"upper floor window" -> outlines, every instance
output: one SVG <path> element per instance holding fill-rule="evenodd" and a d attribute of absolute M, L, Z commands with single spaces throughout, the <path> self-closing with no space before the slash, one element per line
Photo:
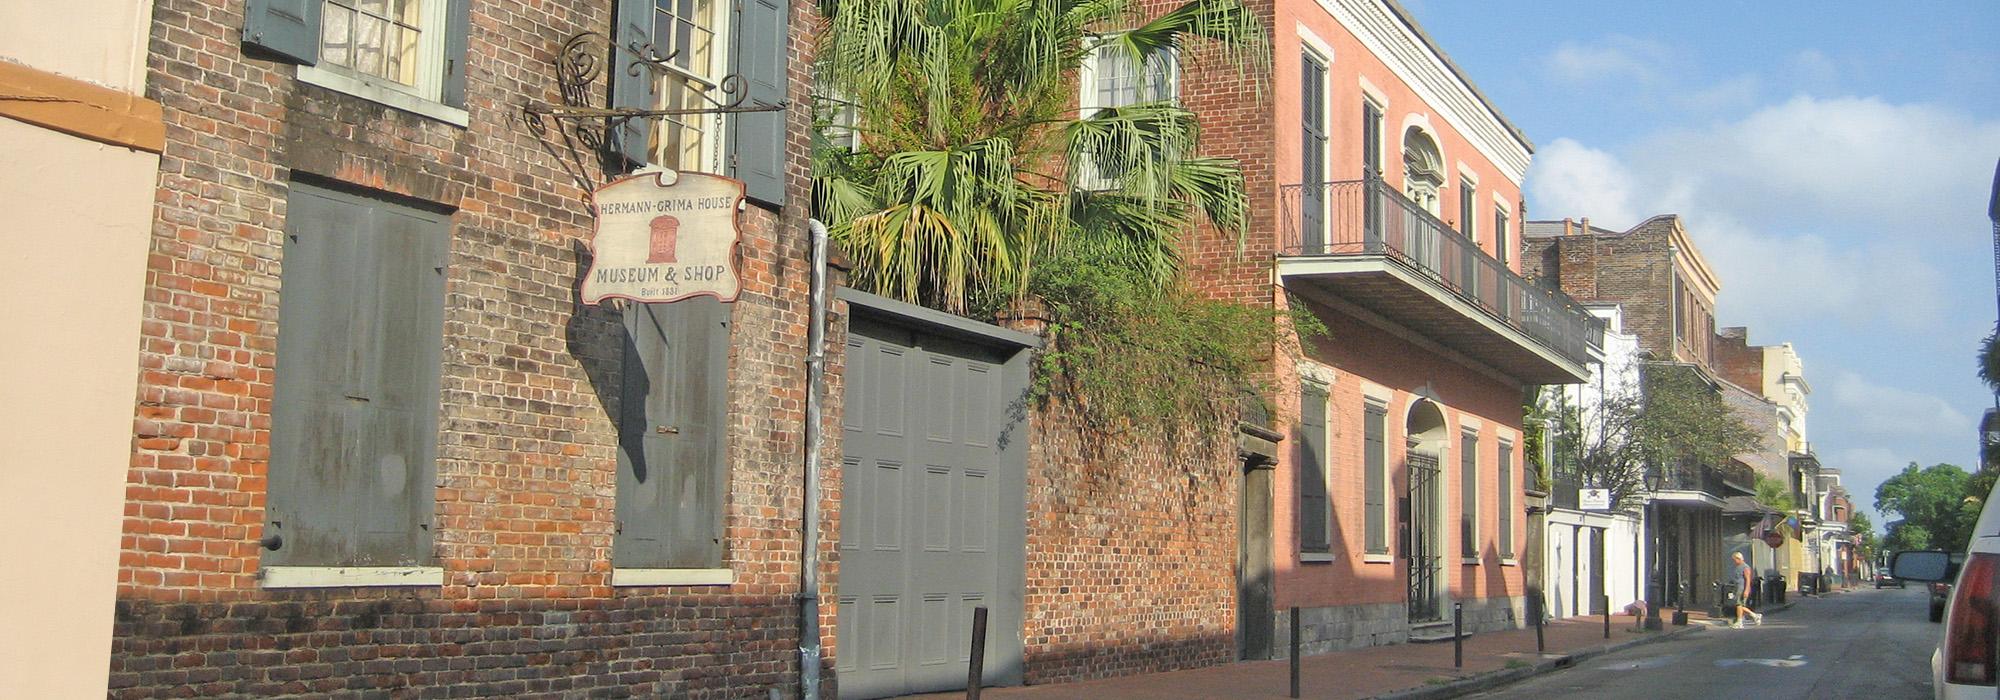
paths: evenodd
<path fill-rule="evenodd" d="M 724 69 L 725 12 L 719 11 L 717 0 L 660 0 L 653 5 L 653 52 L 665 60 L 660 65 L 657 110 L 692 110 L 715 106 Z M 647 145 L 654 164 L 677 170 L 722 172 L 717 158 L 720 115 L 711 113 L 668 115 L 656 121 Z"/>
<path fill-rule="evenodd" d="M 1442 157 L 1433 139 L 1419 128 L 1411 127 L 1405 134 L 1404 144 L 1405 192 L 1410 200 L 1433 215 L 1439 214 L 1440 199 L 1439 190 L 1445 181 L 1445 173 Z"/>
<path fill-rule="evenodd" d="M 1177 100 L 1178 78 L 1178 63 L 1176 55 L 1170 51 L 1157 52 L 1142 61 L 1137 61 L 1117 42 L 1102 40 L 1085 55 L 1079 73 L 1081 117 L 1088 119 L 1101 111 L 1150 102 Z M 1077 187 L 1096 190 L 1108 189 L 1116 185 L 1116 175 L 1099 172 L 1099 164 L 1087 156 L 1075 164 Z"/>
<path fill-rule="evenodd" d="M 1494 256 L 1503 266 L 1507 265 L 1510 257 L 1509 227 L 1510 223 L 1509 213 L 1505 208 L 1496 207 L 1495 211 L 1494 240 L 1493 246 Z"/>
<path fill-rule="evenodd" d="M 676 170 L 714 173 L 744 181 L 749 199 L 771 205 L 784 205 L 791 130 L 787 129 L 785 112 L 763 109 L 720 114 L 717 107 L 740 98 L 742 108 L 778 106 L 790 99 L 790 65 L 796 55 L 788 28 L 789 2 L 783 0 L 617 0 L 610 102 L 613 108 L 655 111 L 653 116 L 628 119 L 613 133 L 607 147 L 633 166 L 653 165 Z"/>
<path fill-rule="evenodd" d="M 443 57 L 443 13 L 446 3 L 442 0 L 326 0 L 322 12 L 320 66 L 381 80 L 429 100 L 438 100 L 441 83 L 439 65 Z"/>
<path fill-rule="evenodd" d="M 298 80 L 459 125 L 465 125 L 465 76 L 469 20 L 466 0 L 245 0 L 244 43 L 299 64 L 296 75 Z"/>
<path fill-rule="evenodd" d="M 1459 195 L 1460 199 L 1460 208 L 1459 217 L 1462 235 L 1477 244 L 1478 239 L 1475 226 L 1477 192 L 1476 183 L 1472 180 L 1462 176 Z"/>

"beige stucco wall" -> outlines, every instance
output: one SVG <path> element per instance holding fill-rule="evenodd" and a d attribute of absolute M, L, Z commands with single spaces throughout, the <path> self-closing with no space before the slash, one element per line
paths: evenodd
<path fill-rule="evenodd" d="M 0 616 L 11 632 L 0 636 L 0 658 L 7 673 L 4 696 L 30 698 L 102 698 L 106 691 L 121 522 L 138 370 L 141 302 L 158 160 L 154 153 L 70 135 L 51 127 L 0 116 L 0 208 L 8 221 L 0 240 L 0 297 L 10 300 L 0 316 L 10 342 L 0 343 L 0 382 L 8 399 L 0 407 L 0 530 L 10 534 L 0 540 Z M 141 95 L 151 4 L 148 0 L 67 0 L 0 3 L 0 59 L 33 69 L 9 73 L 40 88 L 61 89 L 62 77 Z M 75 111 L 40 115 L 58 121 L 78 118 Z"/>
<path fill-rule="evenodd" d="M 63 0 L 59 2 L 0 2 L 0 58 L 46 71 L 135 94 L 143 92 L 145 55 L 152 3 L 148 0 Z"/>
<path fill-rule="evenodd" d="M 10 342 L 0 343 L 0 385 L 8 398 L 0 407 L 0 529 L 0 559 L 8 573 L 0 578 L 0 615 L 13 633 L 0 636 L 0 659 L 6 659 L 8 696 L 28 698 L 103 697 L 107 676 L 124 484 L 130 452 L 142 289 L 158 156 L 92 141 L 0 117 L 0 207 L 9 222 L 0 243 L 0 298 L 8 299 L 2 319 Z"/>

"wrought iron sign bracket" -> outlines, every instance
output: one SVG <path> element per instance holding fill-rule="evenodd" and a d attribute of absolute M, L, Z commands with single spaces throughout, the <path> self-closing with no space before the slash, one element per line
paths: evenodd
<path fill-rule="evenodd" d="M 725 114 L 782 111 L 789 107 L 788 99 L 773 103 L 748 99 L 747 81 L 739 74 L 729 74 L 713 84 L 714 89 L 698 93 L 710 106 L 666 109 L 647 109 L 593 106 L 593 86 L 608 66 L 616 64 L 618 51 L 607 37 L 597 32 L 583 32 L 565 41 L 555 62 L 562 104 L 528 103 L 524 109 L 530 115 L 566 120 L 605 120 L 608 125 L 620 124 L 635 118 L 655 118 L 701 114 Z M 635 57 L 624 66 L 624 73 L 634 78 L 648 72 L 660 75 L 688 75 L 670 63 L 678 51 L 662 56 L 656 53 L 652 45 L 633 43 L 625 48 Z M 721 100 L 710 96 L 719 92 Z"/>

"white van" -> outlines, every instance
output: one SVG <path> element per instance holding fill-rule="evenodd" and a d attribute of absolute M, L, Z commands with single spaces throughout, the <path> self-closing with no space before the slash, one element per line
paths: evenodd
<path fill-rule="evenodd" d="M 1943 636 L 1932 658 L 1933 684 L 1936 698 L 1994 698 L 1996 693 L 1996 671 L 2000 669 L 2000 649 L 1996 649 L 1996 629 L 2000 629 L 2000 483 L 1987 497 L 1961 565 L 1953 561 L 1959 558 L 1946 551 L 1909 551 L 1893 554 L 1890 567 L 1895 578 L 1926 582 L 1953 582 L 1944 612 Z"/>

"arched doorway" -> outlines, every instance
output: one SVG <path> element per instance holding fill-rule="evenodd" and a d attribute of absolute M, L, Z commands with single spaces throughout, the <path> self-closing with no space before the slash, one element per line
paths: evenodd
<path fill-rule="evenodd" d="M 1410 409 L 1406 418 L 1405 472 L 1408 489 L 1400 509 L 1407 557 L 1408 609 L 1411 623 L 1442 621 L 1447 587 L 1444 578 L 1441 459 L 1447 442 L 1447 431 L 1443 413 L 1435 402 L 1420 399 Z"/>

